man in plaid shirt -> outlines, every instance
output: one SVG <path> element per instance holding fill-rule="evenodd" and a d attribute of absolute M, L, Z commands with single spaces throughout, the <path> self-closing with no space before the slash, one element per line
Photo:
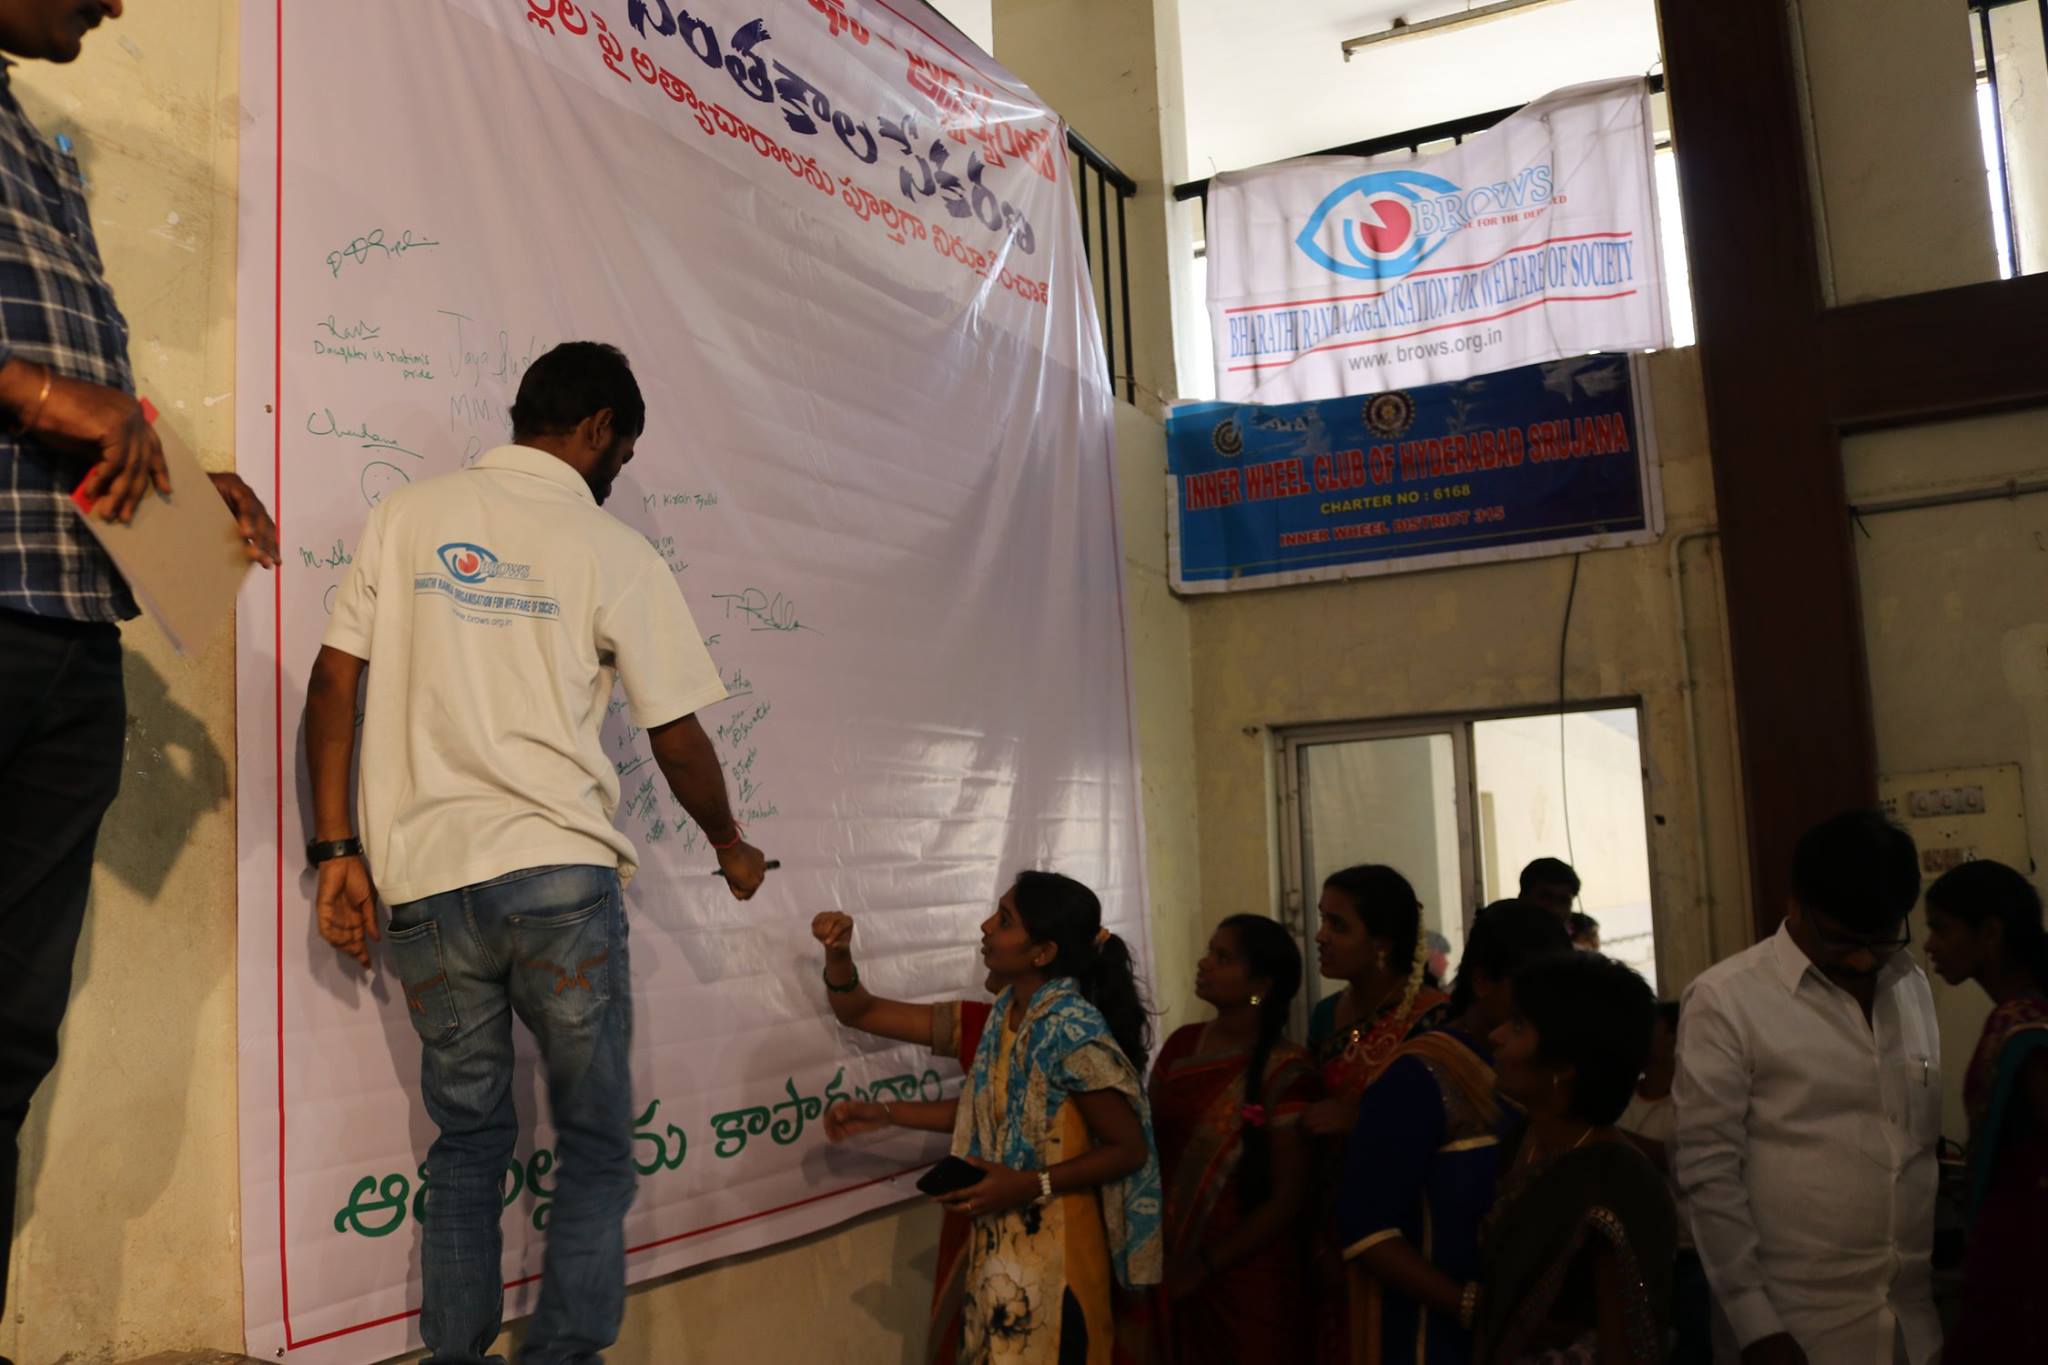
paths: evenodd
<path fill-rule="evenodd" d="M 53 1065 L 87 898 L 97 830 L 119 787 L 126 719 L 118 622 L 138 614 L 130 591 L 69 500 L 85 478 L 99 517 L 127 520 L 150 487 L 169 491 L 162 451 L 134 395 L 127 358 L 128 328 L 105 279 L 77 165 L 64 145 L 46 142 L 18 107 L 5 70 L 0 70 L 0 982 L 0 1262 L 2 1293 L 14 1220 L 18 1135 L 33 1094 Z M 85 32 L 123 11 L 123 0 L 0 0 L 0 53 L 64 63 L 77 58 Z M 211 477 L 239 522 L 253 561 L 276 566 L 275 527 L 254 493 L 232 473 Z"/>

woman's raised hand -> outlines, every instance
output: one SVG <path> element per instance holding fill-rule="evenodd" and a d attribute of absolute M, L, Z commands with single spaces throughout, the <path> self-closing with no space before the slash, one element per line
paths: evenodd
<path fill-rule="evenodd" d="M 882 1130 L 893 1125 L 886 1104 L 856 1100 L 842 1100 L 829 1107 L 824 1116 L 824 1126 L 829 1141 L 838 1143 L 859 1135 Z"/>
<path fill-rule="evenodd" d="M 854 922 L 851 916 L 841 912 L 826 912 L 815 915 L 811 927 L 812 934 L 826 949 L 828 956 L 849 954 L 853 934 Z"/>

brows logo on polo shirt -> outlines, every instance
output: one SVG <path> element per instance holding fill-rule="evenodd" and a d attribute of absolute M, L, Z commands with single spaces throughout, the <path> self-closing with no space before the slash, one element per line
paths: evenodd
<path fill-rule="evenodd" d="M 493 577 L 499 563 L 497 556 L 482 546 L 463 541 L 441 545 L 437 555 L 453 577 L 466 584 L 478 584 Z"/>

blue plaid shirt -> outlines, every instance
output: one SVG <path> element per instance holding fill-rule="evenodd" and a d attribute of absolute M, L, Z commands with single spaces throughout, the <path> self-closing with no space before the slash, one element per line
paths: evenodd
<path fill-rule="evenodd" d="M 44 139 L 16 103 L 6 69 L 0 66 L 0 363 L 15 356 L 47 366 L 57 375 L 134 392 L 127 358 L 129 329 L 108 285 L 90 221 L 81 173 L 73 156 Z M 85 621 L 114 622 L 139 614 L 129 589 L 68 498 L 89 467 L 85 460 L 0 433 L 0 609 Z"/>

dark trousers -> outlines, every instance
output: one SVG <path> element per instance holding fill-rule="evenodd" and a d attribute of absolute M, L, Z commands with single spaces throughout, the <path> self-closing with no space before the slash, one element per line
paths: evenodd
<path fill-rule="evenodd" d="M 116 626 L 68 622 L 0 610 L 0 1296 L 4 1293 L 15 1220 L 18 1140 L 33 1094 L 55 1064 L 59 1029 L 68 1003 L 74 958 L 87 902 L 97 832 L 119 788 L 126 722 L 120 639 Z"/>

